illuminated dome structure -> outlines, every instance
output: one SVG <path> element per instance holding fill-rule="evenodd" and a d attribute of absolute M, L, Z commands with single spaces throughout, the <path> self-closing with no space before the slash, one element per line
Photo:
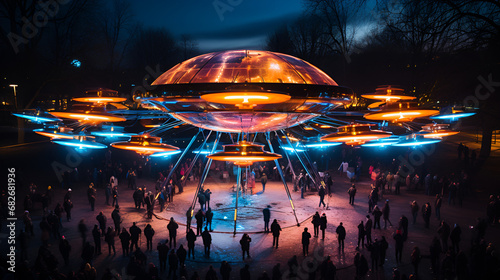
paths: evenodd
<path fill-rule="evenodd" d="M 145 98 L 141 101 L 169 113 L 175 118 L 201 128 L 225 132 L 267 132 L 292 127 L 326 113 L 349 103 L 352 93 L 350 89 L 338 86 L 336 82 L 319 69 L 305 61 L 288 55 L 266 51 L 234 50 L 205 54 L 189 59 L 175 66 L 157 78 L 152 85 L 157 86 L 157 91 L 166 93 L 160 98 Z"/>

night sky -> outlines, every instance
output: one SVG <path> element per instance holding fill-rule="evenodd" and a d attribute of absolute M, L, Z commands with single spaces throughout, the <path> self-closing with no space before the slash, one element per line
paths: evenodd
<path fill-rule="evenodd" d="M 215 0 L 190 0 L 178 1 L 144 0 L 142 1 L 131 1 L 133 11 L 137 20 L 141 22 L 147 27 L 165 27 L 174 35 L 179 36 L 183 34 L 187 34 L 197 41 L 201 51 L 209 51 L 213 50 L 246 48 L 251 49 L 262 49 L 265 45 L 267 36 L 278 28 L 300 16 L 303 10 L 303 0 Z M 218 13 L 213 3 L 218 3 L 221 11 L 227 3 L 227 11 Z M 228 3 L 239 4 L 232 6 Z"/>

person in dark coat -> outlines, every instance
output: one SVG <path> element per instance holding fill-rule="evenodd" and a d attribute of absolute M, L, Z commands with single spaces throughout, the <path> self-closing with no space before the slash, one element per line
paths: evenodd
<path fill-rule="evenodd" d="M 116 256 L 115 243 L 115 238 L 116 234 L 113 230 L 112 227 L 108 227 L 107 234 L 106 232 L 105 240 L 108 244 L 108 251 L 110 256 L 111 254 L 111 249 L 113 249 L 113 252 Z"/>
<path fill-rule="evenodd" d="M 303 232 L 302 233 L 302 239 L 303 251 L 303 255 L 306 256 L 308 255 L 308 251 L 311 235 L 308 231 L 308 229 L 309 228 L 305 227 Z"/>
<path fill-rule="evenodd" d="M 386 200 L 384 206 L 382 210 L 384 221 L 384 229 L 388 228 L 387 227 L 387 223 L 388 221 L 391 227 L 392 225 L 392 224 L 389 218 L 390 211 L 389 200 Z"/>
<path fill-rule="evenodd" d="M 148 250 L 152 251 L 153 247 L 152 242 L 154 234 L 155 236 L 155 232 L 154 230 L 150 224 L 147 224 L 144 230 L 144 234 L 146 238 L 147 244 L 147 250 Z"/>
<path fill-rule="evenodd" d="M 93 188 L 93 184 L 91 183 L 87 192 L 88 199 L 91 209 L 91 211 L 94 211 L 94 209 L 96 198 L 96 190 L 97 189 Z"/>
<path fill-rule="evenodd" d="M 462 232 L 460 226 L 457 224 L 455 224 L 453 230 L 451 230 L 450 237 L 451 242 L 452 246 L 452 250 L 456 253 L 458 253 L 460 250 L 459 245 L 461 238 L 461 234 Z"/>
<path fill-rule="evenodd" d="M 271 231 L 273 235 L 273 248 L 275 245 L 277 249 L 278 248 L 279 238 L 281 230 L 282 230 L 281 227 L 277 221 L 277 219 L 274 219 L 273 223 L 271 225 Z"/>
<path fill-rule="evenodd" d="M 170 246 L 170 248 L 176 248 L 176 237 L 177 233 L 178 225 L 175 221 L 173 217 L 171 217 L 170 220 L 169 225 L 168 223 L 167 228 L 169 232 Z M 174 247 L 172 247 L 172 240 L 174 244 Z"/>
<path fill-rule="evenodd" d="M 272 276 L 271 279 L 274 280 L 281 280 L 282 278 L 281 266 L 280 263 L 277 263 L 273 268 L 272 272 Z"/>
<path fill-rule="evenodd" d="M 115 231 L 120 231 L 120 226 L 122 221 L 120 211 L 119 213 L 119 208 L 120 207 L 116 206 L 111 215 L 112 219 L 114 223 L 115 229 Z"/>
<path fill-rule="evenodd" d="M 206 197 L 203 190 L 200 190 L 200 193 L 198 195 L 198 201 L 200 205 L 200 208 L 202 211 L 205 210 L 206 201 Z"/>
<path fill-rule="evenodd" d="M 143 197 L 142 188 L 138 188 L 138 189 L 134 191 L 133 196 L 133 198 L 136 210 L 141 208 L 141 204 Z"/>
<path fill-rule="evenodd" d="M 128 256 L 129 254 L 129 250 L 131 237 L 129 233 L 126 229 L 125 226 L 122 230 L 122 231 L 119 236 L 119 237 L 121 241 L 123 254 L 124 256 Z"/>
<path fill-rule="evenodd" d="M 247 253 L 247 257 L 250 258 L 249 251 L 251 239 L 248 234 L 245 233 L 240 240 L 241 250 L 242 248 L 242 253 L 243 261 L 245 258 L 245 252 Z"/>
<path fill-rule="evenodd" d="M 100 230 L 101 232 L 101 234 L 103 237 L 107 228 L 106 225 L 107 219 L 104 215 L 103 212 L 100 212 L 99 215 L 96 216 L 96 220 L 98 221 Z"/>
<path fill-rule="evenodd" d="M 210 189 L 206 189 L 204 193 L 206 202 L 206 206 L 205 210 L 206 209 L 210 208 L 210 202 L 212 191 L 211 193 Z"/>
<path fill-rule="evenodd" d="M 87 235 L 88 229 L 84 219 L 81 219 L 78 225 L 78 230 L 82 239 L 82 247 L 85 243 L 87 238 Z"/>
<path fill-rule="evenodd" d="M 212 265 L 210 265 L 205 277 L 205 280 L 217 280 L 218 278 L 217 279 L 217 274 Z"/>
<path fill-rule="evenodd" d="M 192 256 L 193 259 L 195 259 L 194 252 L 195 242 L 197 238 L 196 235 L 192 229 L 189 229 L 189 231 L 186 235 L 187 244 L 188 248 L 188 257 L 191 256 Z"/>
<path fill-rule="evenodd" d="M 415 246 L 411 254 L 411 262 L 414 268 L 414 273 L 417 278 L 418 276 L 418 268 L 422 257 L 420 251 L 419 247 Z"/>
<path fill-rule="evenodd" d="M 411 209 L 413 220 L 413 224 L 416 224 L 416 220 L 418 215 L 419 206 L 417 202 L 415 201 L 414 200 L 411 204 Z"/>
<path fill-rule="evenodd" d="M 373 244 L 368 245 L 368 251 L 370 251 L 370 256 L 372 264 L 372 271 L 378 270 L 379 259 L 380 255 L 380 250 L 379 243 L 377 239 L 375 239 L 375 242 L 371 243 Z"/>
<path fill-rule="evenodd" d="M 60 227 L 59 218 L 51 211 L 50 210 L 49 215 L 47 218 L 47 222 L 50 224 L 53 235 L 55 239 L 60 239 L 61 236 L 60 231 Z"/>
<path fill-rule="evenodd" d="M 109 200 L 110 196 L 111 198 L 112 188 L 110 183 L 106 184 L 105 190 L 106 204 L 106 205 L 110 205 Z"/>
<path fill-rule="evenodd" d="M 244 264 L 246 265 L 241 269 L 240 270 L 240 280 L 250 280 L 251 278 L 251 274 L 249 269 L 249 265 L 248 264 Z"/>
<path fill-rule="evenodd" d="M 385 262 L 386 254 L 386 252 L 388 248 L 388 243 L 385 237 L 386 236 L 382 236 L 382 240 L 379 243 L 380 261 L 380 266 L 383 266 Z"/>
<path fill-rule="evenodd" d="M 133 251 L 134 249 L 134 244 L 137 251 L 137 248 L 139 248 L 138 243 L 138 241 L 142 233 L 142 231 L 136 224 L 136 222 L 133 222 L 133 224 L 129 229 L 131 240 L 130 251 Z"/>
<path fill-rule="evenodd" d="M 176 272 L 178 268 L 178 258 L 176 254 L 174 249 L 172 249 L 168 257 L 169 268 L 169 272 L 167 277 L 168 279 L 173 272 L 173 278 L 171 279 L 176 279 Z"/>
<path fill-rule="evenodd" d="M 82 252 L 81 256 L 84 262 L 84 263 L 88 263 L 92 265 L 92 262 L 94 254 L 95 249 L 94 248 L 89 242 L 85 242 L 85 243 L 82 248 Z"/>
<path fill-rule="evenodd" d="M 380 221 L 381 217 L 383 214 L 381 210 L 379 209 L 377 205 L 373 208 L 372 214 L 374 218 L 374 224 L 373 229 L 376 229 L 378 227 L 379 230 L 380 228 Z"/>
<path fill-rule="evenodd" d="M 360 220 L 360 224 L 358 224 L 358 241 L 357 246 L 359 249 L 360 241 L 363 248 L 365 243 L 365 241 L 364 243 L 365 231 L 365 227 L 362 220 L 361 222 Z"/>
<path fill-rule="evenodd" d="M 325 213 L 324 212 L 320 218 L 320 228 L 322 232 L 322 240 L 326 239 L 325 238 L 325 233 L 327 226 L 327 218 Z"/>
<path fill-rule="evenodd" d="M 222 277 L 223 280 L 229 280 L 230 278 L 230 274 L 232 270 L 231 266 L 230 265 L 227 261 L 222 261 L 220 269 L 220 273 Z"/>
<path fill-rule="evenodd" d="M 66 212 L 67 220 L 68 222 L 71 221 L 71 211 L 73 207 L 73 202 L 69 199 L 67 200 L 65 200 L 63 204 L 64 211 Z"/>
<path fill-rule="evenodd" d="M 261 180 L 260 178 L 262 185 L 263 189 L 262 192 L 265 192 L 265 187 L 267 183 L 268 179 L 267 175 L 265 174 L 267 173 L 262 173 Z"/>
<path fill-rule="evenodd" d="M 71 250 L 71 246 L 66 238 L 64 236 L 60 238 L 59 247 L 60 252 L 63 258 L 66 267 L 67 266 L 69 265 L 69 257 Z"/>
<path fill-rule="evenodd" d="M 431 268 L 434 274 L 438 274 L 439 270 L 439 262 L 441 251 L 441 247 L 439 239 L 435 235 L 434 237 L 429 248 L 430 254 L 430 256 Z"/>
<path fill-rule="evenodd" d="M 396 260 L 398 264 L 401 263 L 404 240 L 402 235 L 401 230 L 397 230 L 396 233 L 393 238 L 394 238 L 395 242 L 395 252 Z"/>
<path fill-rule="evenodd" d="M 429 228 L 430 224 L 430 219 L 432 212 L 432 210 L 429 202 L 427 202 L 422 208 L 422 215 L 425 222 L 425 228 Z"/>
<path fill-rule="evenodd" d="M 181 244 L 179 248 L 177 250 L 176 254 L 178 258 L 180 266 L 182 267 L 184 266 L 187 255 L 187 253 L 182 244 Z"/>
<path fill-rule="evenodd" d="M 205 214 L 206 221 L 206 225 L 209 229 L 209 231 L 212 231 L 212 225 L 213 215 L 214 215 L 210 207 L 208 207 L 208 209 Z"/>
<path fill-rule="evenodd" d="M 99 225 L 94 225 L 94 227 L 92 231 L 93 241 L 94 239 L 95 250 L 95 254 L 98 255 L 102 254 L 101 249 L 101 232 L 98 226 Z"/>
<path fill-rule="evenodd" d="M 403 240 L 406 241 L 408 236 L 408 226 L 409 222 L 407 217 L 404 215 L 402 215 L 399 222 L 398 229 L 402 230 Z"/>
<path fill-rule="evenodd" d="M 443 220 L 437 231 L 438 235 L 440 236 L 441 244 L 443 252 L 447 252 L 448 250 L 448 240 L 450 233 L 450 226 Z"/>
<path fill-rule="evenodd" d="M 321 185 L 318 191 L 318 194 L 320 198 L 319 206 L 317 207 L 320 207 L 322 203 L 324 208 L 325 206 L 326 208 L 326 205 L 324 201 L 324 198 L 326 194 L 326 191 L 324 187 L 322 186 Z"/>
<path fill-rule="evenodd" d="M 198 237 L 202 232 L 203 230 L 203 226 L 204 216 L 203 211 L 201 209 L 196 213 L 195 217 L 197 226 L 197 233 Z"/>
<path fill-rule="evenodd" d="M 344 227 L 342 222 L 340 222 L 340 223 L 336 230 L 339 246 L 339 251 L 345 252 L 344 251 L 344 242 L 346 235 L 346 231 Z"/>
<path fill-rule="evenodd" d="M 372 242 L 371 233 L 372 229 L 372 225 L 373 223 L 369 215 L 366 216 L 367 219 L 365 223 L 365 229 L 366 241 L 367 245 L 370 245 Z"/>
<path fill-rule="evenodd" d="M 267 205 L 267 207 L 263 209 L 264 226 L 264 230 L 265 232 L 269 232 L 269 223 L 271 214 L 270 211 L 271 206 L 269 205 Z"/>
<path fill-rule="evenodd" d="M 318 237 L 319 233 L 320 219 L 321 218 L 319 212 L 317 212 L 313 215 L 311 223 L 313 224 L 314 233 L 314 237 Z"/>
<path fill-rule="evenodd" d="M 349 188 L 348 192 L 349 196 L 349 204 L 354 205 L 354 200 L 356 193 L 356 188 L 354 184 L 351 184 L 353 185 Z"/>
<path fill-rule="evenodd" d="M 157 247 L 160 265 L 160 271 L 165 271 L 166 269 L 166 264 L 168 256 L 169 250 L 169 248 L 167 244 L 168 240 L 167 240 L 163 243 L 159 242 Z"/>
<path fill-rule="evenodd" d="M 212 240 L 211 234 L 210 233 L 206 227 L 202 234 L 202 238 L 204 246 L 204 252 L 206 257 L 210 258 L 210 251 Z M 194 258 L 194 251 L 193 253 L 193 260 Z"/>
<path fill-rule="evenodd" d="M 188 233 L 191 228 L 192 216 L 192 207 L 188 207 L 190 208 L 186 211 L 186 220 L 187 218 L 186 227 L 186 233 Z"/>

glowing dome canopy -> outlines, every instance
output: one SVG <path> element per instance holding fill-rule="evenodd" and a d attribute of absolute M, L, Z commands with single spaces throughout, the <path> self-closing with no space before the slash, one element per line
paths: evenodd
<path fill-rule="evenodd" d="M 164 73 L 153 82 L 153 85 L 196 83 L 280 83 L 303 84 L 330 85 L 337 86 L 337 83 L 321 70 L 305 61 L 288 55 L 266 51 L 244 50 L 232 50 L 205 54 L 192 58 L 181 63 Z"/>

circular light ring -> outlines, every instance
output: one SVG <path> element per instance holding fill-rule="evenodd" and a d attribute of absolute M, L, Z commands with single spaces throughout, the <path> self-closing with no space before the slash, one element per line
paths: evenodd
<path fill-rule="evenodd" d="M 57 122 L 62 121 L 59 119 L 54 117 L 50 117 L 52 116 L 48 114 L 41 114 L 46 116 L 39 116 L 39 114 L 32 114 L 34 115 L 22 113 L 22 114 L 17 113 L 13 113 L 11 114 L 17 117 L 26 119 L 32 122 L 38 123 L 53 122 Z"/>
<path fill-rule="evenodd" d="M 274 153 L 266 152 L 263 149 L 264 145 L 255 144 L 250 142 L 242 141 L 238 143 L 230 145 L 223 145 L 224 151 L 212 154 L 207 156 L 209 158 L 213 160 L 222 161 L 232 161 L 235 165 L 242 166 L 249 166 L 254 162 L 269 161 L 282 158 L 282 156 L 278 154 Z"/>
<path fill-rule="evenodd" d="M 342 142 L 348 145 L 358 145 L 363 144 L 368 141 L 384 138 L 390 137 L 393 135 L 388 132 L 376 130 L 370 130 L 371 124 L 354 124 L 352 125 L 342 126 L 338 128 L 338 132 L 337 132 L 321 137 L 321 140 L 325 140 L 331 142 Z"/>
<path fill-rule="evenodd" d="M 37 129 L 32 130 L 37 134 L 48 137 L 52 139 L 72 139 L 75 137 L 73 136 L 75 135 L 62 132 L 60 132 L 56 130 L 51 130 Z"/>
<path fill-rule="evenodd" d="M 173 151 L 165 152 L 161 152 L 155 153 L 150 155 L 150 157 L 166 157 L 180 153 L 181 153 L 181 150 L 177 150 Z"/>
<path fill-rule="evenodd" d="M 160 143 L 149 143 L 129 142 L 117 142 L 110 145 L 115 148 L 127 150 L 134 151 L 139 154 L 144 155 L 151 155 L 155 153 L 166 152 L 176 151 L 180 148 L 166 144 Z"/>
<path fill-rule="evenodd" d="M 383 110 L 378 112 L 365 114 L 363 118 L 370 120 L 382 120 L 396 122 L 404 122 L 411 121 L 416 118 L 428 117 L 439 113 L 439 110 L 427 109 L 410 109 L 408 110 Z"/>
<path fill-rule="evenodd" d="M 69 139 L 56 139 L 51 142 L 61 145 L 79 148 L 80 149 L 102 149 L 107 148 L 107 146 L 103 144 L 92 141 L 87 140 Z"/>
<path fill-rule="evenodd" d="M 432 144 L 440 142 L 442 140 L 432 139 L 410 139 L 412 140 L 407 140 L 396 143 L 393 144 L 393 146 L 405 147 L 410 146 L 415 146 Z"/>
<path fill-rule="evenodd" d="M 442 129 L 444 130 L 426 131 L 420 131 L 419 134 L 425 138 L 440 138 L 455 135 L 459 133 L 458 131 L 446 130 Z"/>
<path fill-rule="evenodd" d="M 74 98 L 72 99 L 73 101 L 91 103 L 116 103 L 123 102 L 127 100 L 127 98 L 117 97 L 77 97 L 79 98 Z"/>
<path fill-rule="evenodd" d="M 241 108 L 242 107 L 254 106 L 260 104 L 272 104 L 285 102 L 291 99 L 289 95 L 281 93 L 260 91 L 238 92 L 240 91 L 227 91 L 229 92 L 211 93 L 201 95 L 201 98 L 207 102 L 223 104 L 231 104 Z"/>
<path fill-rule="evenodd" d="M 360 95 L 364 98 L 368 99 L 379 100 L 389 102 L 393 101 L 406 100 L 413 100 L 417 98 L 413 96 L 399 95 L 393 95 L 385 94 L 387 95 L 379 94 L 375 94 L 377 93 L 373 94 L 368 94 Z"/>
<path fill-rule="evenodd" d="M 462 113 L 448 114 L 444 114 L 430 117 L 430 119 L 452 119 L 452 120 L 465 117 L 467 117 L 477 114 L 473 112 L 468 112 L 470 113 Z"/>
<path fill-rule="evenodd" d="M 50 114 L 54 115 L 54 116 L 66 119 L 72 119 L 77 120 L 81 122 L 88 123 L 114 122 L 119 122 L 126 121 L 126 118 L 107 113 L 95 113 L 73 112 L 51 112 Z"/>

